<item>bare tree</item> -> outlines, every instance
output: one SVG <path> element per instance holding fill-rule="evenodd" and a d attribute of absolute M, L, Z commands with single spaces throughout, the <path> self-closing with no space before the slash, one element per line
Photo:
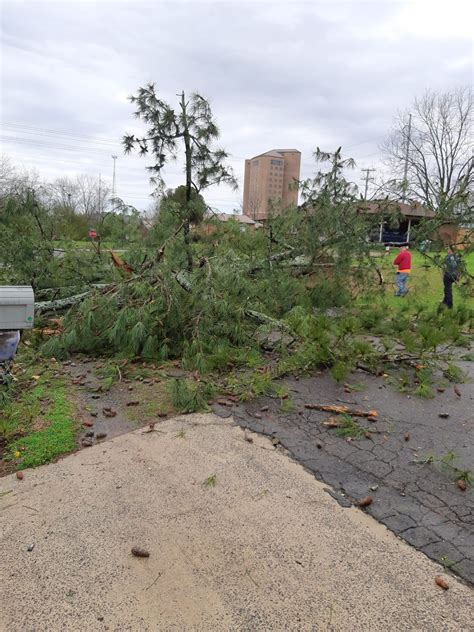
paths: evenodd
<path fill-rule="evenodd" d="M 469 193 L 474 182 L 474 167 L 472 137 L 472 121 L 474 110 L 473 93 L 468 87 L 444 93 L 427 91 L 421 99 L 416 99 L 412 110 L 398 115 L 391 133 L 381 147 L 386 157 L 386 162 L 391 168 L 403 197 L 418 200 L 440 215 L 448 216 L 465 211 L 468 206 Z"/>
<path fill-rule="evenodd" d="M 97 215 L 101 216 L 106 209 L 107 201 L 112 191 L 97 177 L 84 174 L 81 174 L 76 177 L 75 183 L 77 188 L 79 200 L 79 206 L 80 212 L 89 217 Z"/>
<path fill-rule="evenodd" d="M 77 212 L 79 207 L 79 196 L 76 184 L 74 180 L 66 176 L 58 178 L 50 184 L 49 189 L 50 199 L 52 204 L 62 208 Z"/>
<path fill-rule="evenodd" d="M 110 188 L 100 181 L 97 177 L 85 174 L 81 174 L 72 179 L 66 176 L 57 179 L 50 185 L 50 195 L 53 202 L 57 205 L 88 217 L 95 217 L 103 215 L 107 210 L 110 194 Z"/>
<path fill-rule="evenodd" d="M 248 201 L 248 213 L 251 219 L 257 220 L 257 216 L 259 212 L 262 202 L 261 196 L 258 193 L 254 192 L 250 194 Z"/>

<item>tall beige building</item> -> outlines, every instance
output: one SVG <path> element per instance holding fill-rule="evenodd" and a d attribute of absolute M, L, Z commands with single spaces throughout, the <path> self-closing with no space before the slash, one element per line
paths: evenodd
<path fill-rule="evenodd" d="M 297 204 L 298 194 L 296 182 L 300 177 L 301 152 L 295 149 L 275 149 L 256 156 L 245 161 L 244 191 L 243 204 L 243 213 L 254 220 L 264 220 L 268 218 L 270 208 L 273 203 L 276 213 L 289 206 Z"/>

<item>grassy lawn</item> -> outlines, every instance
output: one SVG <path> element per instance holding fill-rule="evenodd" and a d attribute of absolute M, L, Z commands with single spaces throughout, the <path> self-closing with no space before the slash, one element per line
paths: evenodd
<path fill-rule="evenodd" d="M 381 267 L 387 284 L 385 292 L 380 297 L 388 307 L 397 309 L 401 304 L 407 303 L 413 305 L 421 303 L 430 307 L 436 306 L 443 300 L 443 290 L 442 273 L 440 269 L 421 254 L 416 252 L 412 253 L 412 271 L 408 282 L 409 292 L 407 296 L 402 298 L 394 296 L 395 288 L 395 269 L 392 264 L 393 260 L 398 252 L 398 249 L 393 249 L 388 256 L 381 258 Z M 462 282 L 453 286 L 454 307 L 464 304 L 474 309 L 474 297 L 463 295 L 461 288 Z M 466 267 L 470 274 L 474 274 L 474 252 L 465 257 Z"/>
<path fill-rule="evenodd" d="M 74 419 L 74 406 L 68 398 L 66 385 L 63 379 L 54 376 L 53 371 L 43 369 L 42 375 L 34 375 L 35 366 L 27 368 L 24 373 L 19 375 L 13 387 L 14 391 L 10 400 L 6 401 L 0 413 L 0 437 L 6 444 L 4 456 L 6 461 L 11 461 L 16 470 L 37 466 L 54 460 L 60 456 L 75 449 L 75 439 L 76 423 Z"/>

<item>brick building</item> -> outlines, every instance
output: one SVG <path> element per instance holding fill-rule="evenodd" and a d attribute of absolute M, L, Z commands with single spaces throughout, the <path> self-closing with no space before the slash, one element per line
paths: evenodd
<path fill-rule="evenodd" d="M 298 197 L 298 191 L 295 185 L 300 176 L 301 152 L 295 149 L 274 149 L 246 160 L 245 165 L 243 211 L 246 215 L 256 221 L 268 219 L 270 205 L 274 203 L 276 212 L 291 205 L 297 205 Z"/>

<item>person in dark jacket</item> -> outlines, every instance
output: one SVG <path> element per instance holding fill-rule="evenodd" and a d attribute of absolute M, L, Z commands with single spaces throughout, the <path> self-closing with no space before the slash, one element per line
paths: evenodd
<path fill-rule="evenodd" d="M 461 269 L 461 263 L 459 255 L 456 254 L 450 245 L 447 249 L 447 255 L 444 261 L 443 268 L 443 275 L 444 295 L 442 303 L 451 310 L 453 307 L 453 293 L 452 289 L 453 283 L 459 281 Z"/>

